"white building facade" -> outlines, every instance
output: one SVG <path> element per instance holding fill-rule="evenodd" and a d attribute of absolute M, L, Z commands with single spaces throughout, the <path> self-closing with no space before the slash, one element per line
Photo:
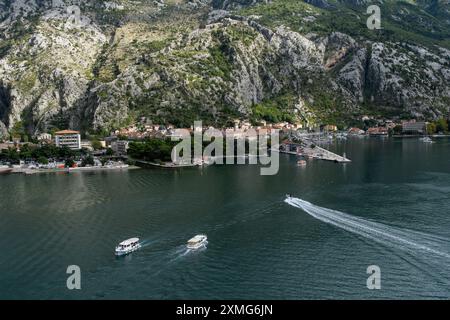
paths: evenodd
<path fill-rule="evenodd" d="M 55 142 L 56 146 L 61 147 L 67 147 L 72 150 L 80 150 L 81 148 L 81 137 L 80 132 L 76 131 L 68 130 L 64 130 L 55 133 Z"/>

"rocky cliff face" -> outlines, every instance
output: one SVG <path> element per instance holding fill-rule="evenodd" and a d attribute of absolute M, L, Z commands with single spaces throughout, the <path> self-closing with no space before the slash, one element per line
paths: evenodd
<path fill-rule="evenodd" d="M 74 128 L 90 131 L 117 128 L 144 116 L 154 121 L 188 126 L 198 118 L 210 123 L 222 125 L 235 118 L 306 121 L 311 122 L 343 122 L 367 112 L 421 118 L 435 118 L 447 113 L 450 99 L 450 80 L 449 21 L 444 13 L 449 4 L 438 0 L 439 14 L 431 22 L 422 19 L 425 14 L 429 16 L 436 7 L 411 5 L 397 6 L 388 1 L 385 31 L 369 31 L 365 26 L 365 7 L 351 1 L 300 1 L 286 0 L 260 1 L 188 1 L 182 0 L 160 1 L 90 1 L 0 0 L 0 134 L 18 124 L 32 134 L 55 128 Z M 408 18 L 408 27 L 414 22 L 418 36 L 399 28 L 398 19 Z"/>

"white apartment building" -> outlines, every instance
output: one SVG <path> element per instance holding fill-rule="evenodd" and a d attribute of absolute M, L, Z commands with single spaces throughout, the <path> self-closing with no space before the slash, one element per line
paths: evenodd
<path fill-rule="evenodd" d="M 55 142 L 56 146 L 61 147 L 67 146 L 69 148 L 73 150 L 80 150 L 81 148 L 81 137 L 80 132 L 76 131 L 68 130 L 64 130 L 55 133 Z"/>

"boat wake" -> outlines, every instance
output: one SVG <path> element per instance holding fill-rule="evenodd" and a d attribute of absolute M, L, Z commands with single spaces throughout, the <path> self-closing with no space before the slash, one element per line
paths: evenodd
<path fill-rule="evenodd" d="M 367 238 L 387 246 L 394 246 L 400 249 L 415 253 L 426 253 L 445 258 L 450 260 L 450 254 L 441 249 L 449 246 L 450 239 L 445 238 L 411 230 L 394 227 L 352 216 L 342 212 L 317 206 L 301 199 L 295 198 L 289 198 L 284 201 L 290 205 L 301 209 L 313 217 L 319 220 L 332 225 Z"/>
<path fill-rule="evenodd" d="M 146 247 L 150 246 L 158 242 L 157 240 L 145 239 L 140 242 L 140 248 L 142 249 Z"/>
<path fill-rule="evenodd" d="M 172 263 L 177 261 L 191 254 L 198 253 L 205 251 L 207 248 L 207 241 L 203 246 L 197 249 L 188 249 L 186 245 L 182 245 L 176 248 L 175 249 L 170 255 L 175 257 L 171 258 L 169 262 L 170 263 Z"/>

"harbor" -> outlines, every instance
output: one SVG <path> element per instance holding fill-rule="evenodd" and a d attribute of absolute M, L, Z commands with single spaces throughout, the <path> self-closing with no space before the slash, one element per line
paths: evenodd
<path fill-rule="evenodd" d="M 330 137 L 322 133 L 310 134 L 299 134 L 296 132 L 291 132 L 288 138 L 282 142 L 280 148 L 280 152 L 283 153 L 294 155 L 308 159 L 313 159 L 318 160 L 329 161 L 337 163 L 349 163 L 352 161 L 346 157 L 345 154 L 342 156 L 338 154 L 319 146 L 319 145 L 325 141 Z M 341 138 L 342 138 L 347 136 L 335 136 Z"/>

